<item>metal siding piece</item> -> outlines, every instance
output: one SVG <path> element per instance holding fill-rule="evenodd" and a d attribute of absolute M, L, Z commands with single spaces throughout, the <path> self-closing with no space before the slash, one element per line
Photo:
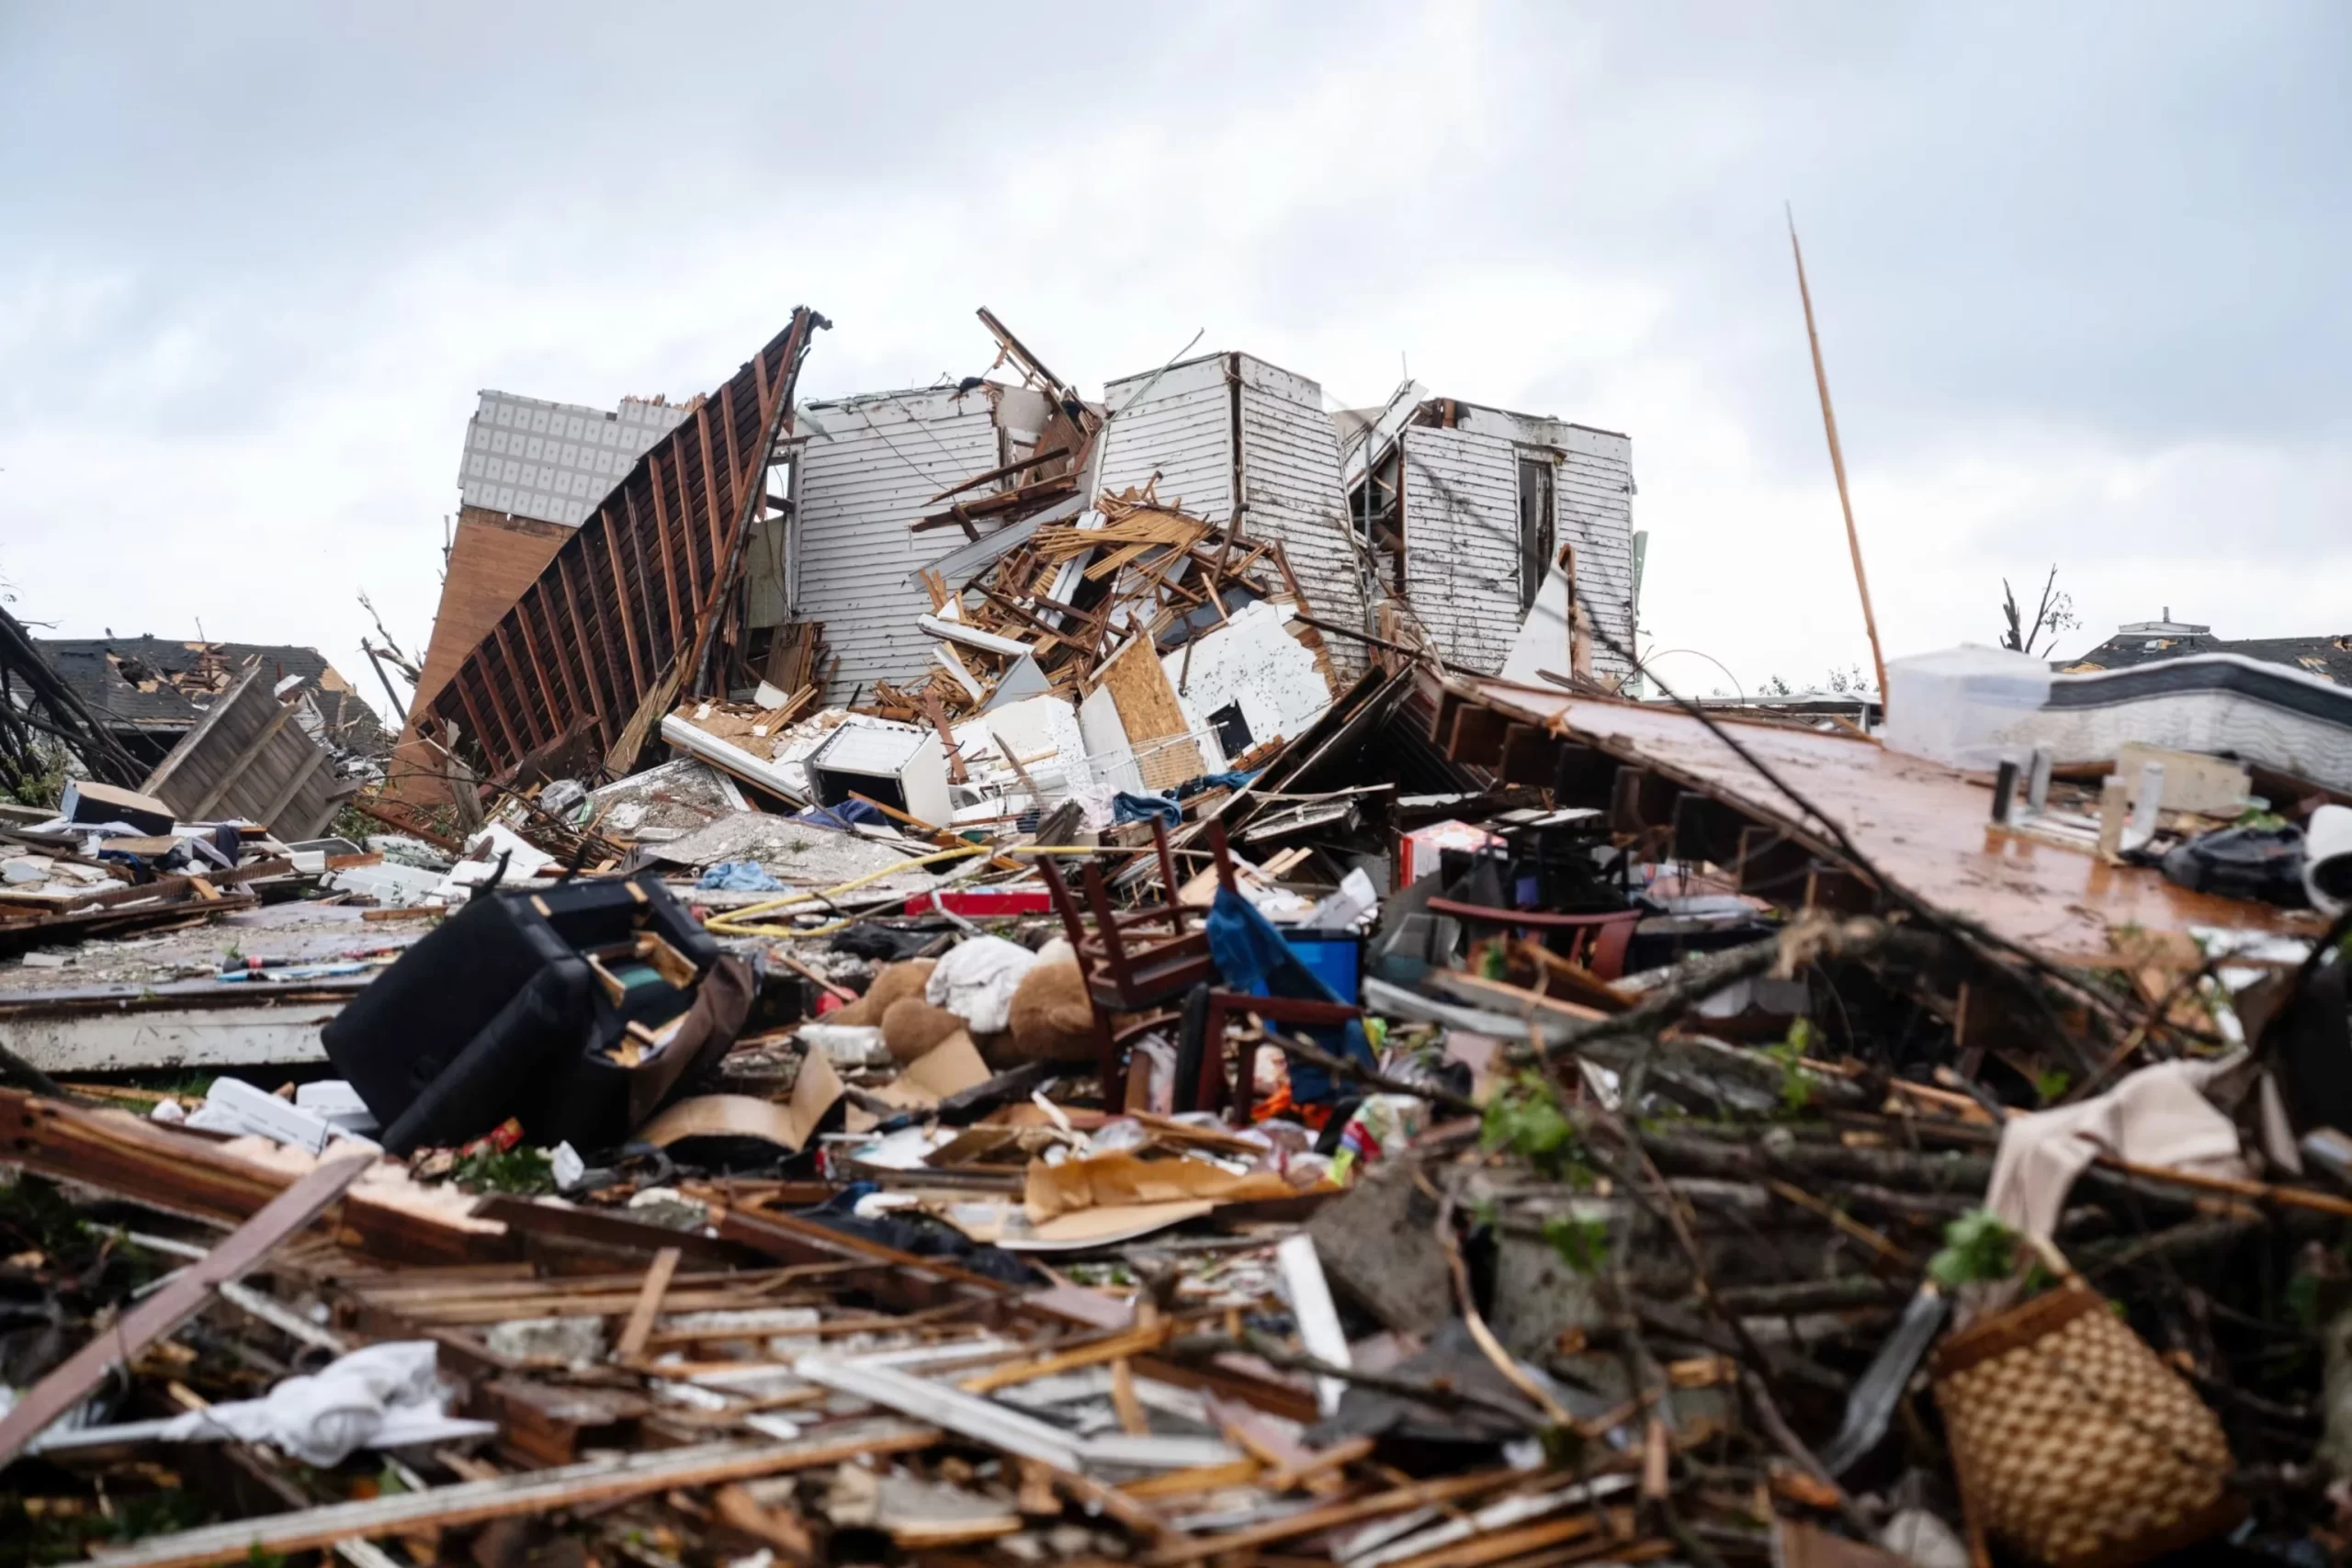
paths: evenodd
<path fill-rule="evenodd" d="M 809 437 L 797 460 L 795 482 L 796 516 L 788 566 L 795 619 L 822 623 L 826 647 L 839 657 L 827 702 L 842 701 L 853 688 L 879 679 L 899 682 L 920 679 L 931 667 L 933 642 L 915 624 L 933 605 L 914 574 L 940 554 L 944 540 L 937 532 L 916 534 L 910 525 L 936 508 L 930 501 L 939 491 L 999 464 L 995 404 L 986 395 L 927 391 L 888 394 L 806 407 L 800 427 Z"/>

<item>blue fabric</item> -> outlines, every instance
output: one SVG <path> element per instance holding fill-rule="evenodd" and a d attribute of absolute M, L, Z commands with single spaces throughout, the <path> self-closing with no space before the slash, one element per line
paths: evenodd
<path fill-rule="evenodd" d="M 1344 1001 L 1293 951 L 1280 931 L 1239 893 L 1220 886 L 1204 924 L 1211 954 L 1227 988 L 1258 995 L 1339 1003 Z M 1360 1020 L 1342 1025 L 1298 1030 L 1326 1052 L 1373 1067 L 1377 1065 Z M 1335 1100 L 1342 1088 L 1323 1066 L 1292 1057 L 1287 1061 L 1294 1102 L 1306 1103 Z"/>
<path fill-rule="evenodd" d="M 1247 771 L 1231 771 L 1202 775 L 1180 784 L 1173 792 L 1174 797 L 1181 801 L 1195 794 L 1217 787 L 1238 790 L 1262 773 L 1263 768 Z"/>
<path fill-rule="evenodd" d="M 1119 792 L 1113 798 L 1113 818 L 1114 824 L 1147 821 L 1157 816 L 1170 829 L 1178 828 L 1182 820 L 1182 808 L 1171 798 L 1159 795 Z"/>
<path fill-rule="evenodd" d="M 786 886 L 754 862 L 722 862 L 708 868 L 703 874 L 696 885 L 699 889 L 738 892 L 773 892 L 785 890 Z"/>
<path fill-rule="evenodd" d="M 847 831 L 863 823 L 887 823 L 886 814 L 865 801 L 851 799 L 831 807 L 815 807 L 797 814 L 790 819 L 836 830 Z"/>

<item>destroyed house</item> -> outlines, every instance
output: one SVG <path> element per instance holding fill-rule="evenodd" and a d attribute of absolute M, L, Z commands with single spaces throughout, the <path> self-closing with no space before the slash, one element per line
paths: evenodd
<path fill-rule="evenodd" d="M 492 611 L 488 627 L 436 690 L 421 694 L 412 709 L 413 731 L 435 734 L 435 747 L 465 746 L 492 778 L 530 770 L 579 771 L 602 758 L 609 770 L 624 771 L 676 694 L 699 688 L 711 670 L 742 663 L 741 574 L 752 537 L 775 496 L 768 470 L 776 463 L 801 361 L 824 317 L 797 309 L 790 323 L 714 391 L 685 405 L 683 416 L 626 463 L 620 479 L 562 538 L 509 606 Z"/>
<path fill-rule="evenodd" d="M 1076 450 L 1090 470 L 1070 499 L 1149 489 L 1161 504 L 1280 547 L 1317 615 L 1357 627 L 1364 622 L 1363 580 L 1340 511 L 1337 444 L 1317 383 L 1241 353 L 1219 353 L 1108 382 L 1091 446 L 1044 391 L 984 380 L 802 405 L 789 537 L 780 549 L 755 543 L 747 565 L 753 629 L 785 619 L 819 625 L 833 662 L 826 700 L 845 702 L 860 686 L 917 680 L 946 662 L 937 641 L 917 624 L 934 608 L 922 574 L 933 568 L 951 580 L 1010 525 L 989 516 L 988 498 L 1028 495 L 1065 474 Z M 1361 672 L 1361 647 L 1340 642 L 1329 654 L 1342 673 Z M 966 550 L 944 529 L 961 524 Z"/>
<path fill-rule="evenodd" d="M 1446 398 L 1429 398 L 1409 383 L 1383 409 L 1343 412 L 1336 420 L 1347 449 L 1348 516 L 1355 537 L 1365 540 L 1382 592 L 1406 600 L 1440 656 L 1463 670 L 1491 674 L 1501 670 L 1552 560 L 1569 548 L 1577 596 L 1592 626 L 1623 648 L 1632 648 L 1636 573 L 1631 513 L 1634 488 L 1628 436 L 1560 420 L 1514 412 Z M 1602 679 L 1623 678 L 1631 667 L 1597 637 L 1591 668 Z"/>
<path fill-rule="evenodd" d="M 323 741 L 340 750 L 379 753 L 388 739 L 376 714 L 317 649 L 301 647 L 176 640 L 144 637 L 38 640 L 38 647 L 59 676 L 126 750 L 143 763 L 158 763 L 198 723 L 216 697 L 228 690 L 242 671 L 256 661 L 272 685 L 291 676 L 318 715 Z"/>

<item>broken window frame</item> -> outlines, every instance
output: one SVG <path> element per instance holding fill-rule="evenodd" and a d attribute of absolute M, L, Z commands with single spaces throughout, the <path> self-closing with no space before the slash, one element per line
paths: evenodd
<path fill-rule="evenodd" d="M 1519 608 L 1522 616 L 1531 610 L 1540 591 L 1558 537 L 1556 459 L 1542 450 L 1515 447 L 1517 462 L 1516 504 L 1519 533 Z"/>

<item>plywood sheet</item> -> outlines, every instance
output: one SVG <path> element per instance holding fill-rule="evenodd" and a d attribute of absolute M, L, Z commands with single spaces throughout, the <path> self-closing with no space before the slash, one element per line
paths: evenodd
<path fill-rule="evenodd" d="M 1168 790 L 1206 772 L 1198 745 L 1188 739 L 1190 728 L 1175 693 L 1147 637 L 1138 637 L 1103 665 L 1098 673 L 1097 688 L 1108 691 L 1136 756 L 1137 768 L 1148 789 Z"/>

